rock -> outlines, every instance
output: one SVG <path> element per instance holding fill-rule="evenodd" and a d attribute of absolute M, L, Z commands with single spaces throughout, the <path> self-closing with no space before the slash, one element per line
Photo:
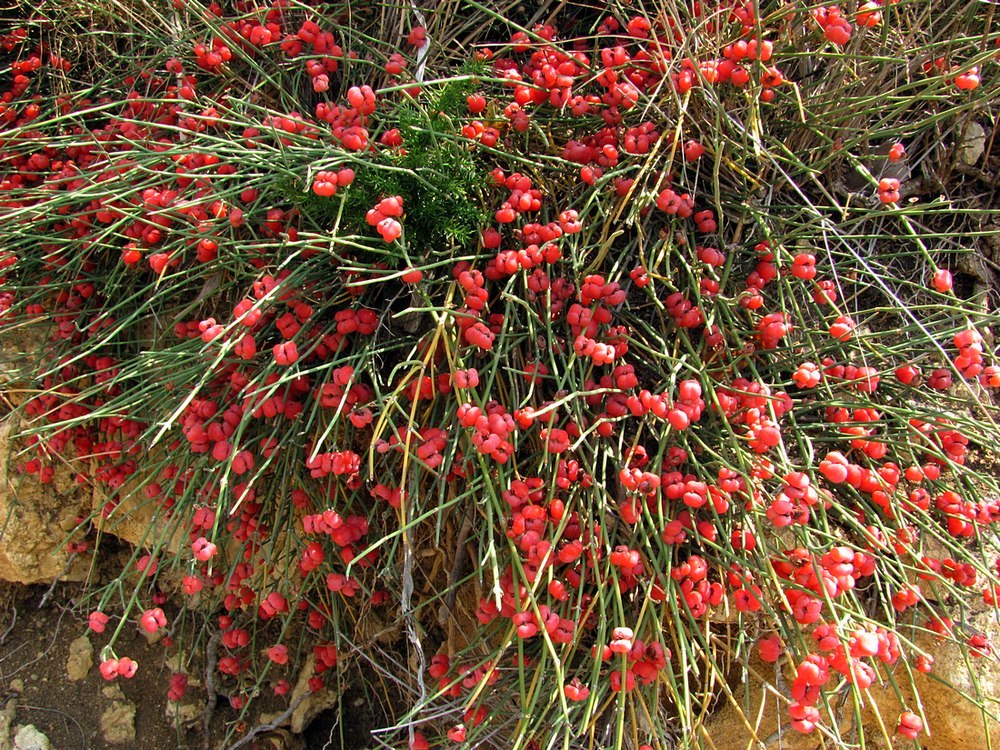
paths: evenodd
<path fill-rule="evenodd" d="M 165 708 L 165 714 L 168 720 L 182 728 L 187 728 L 192 727 L 200 723 L 203 717 L 204 709 L 192 702 L 181 702 L 167 701 Z"/>
<path fill-rule="evenodd" d="M 160 641 L 166 636 L 167 632 L 166 630 L 161 628 L 153 632 L 149 632 L 143 629 L 141 630 L 141 634 L 148 645 L 154 645 Z"/>
<path fill-rule="evenodd" d="M 99 512 L 93 521 L 102 533 L 109 533 L 135 547 L 144 548 L 159 547 L 161 563 L 164 555 L 177 552 L 188 544 L 187 533 L 181 524 L 163 524 L 163 506 L 149 501 L 142 489 L 148 478 L 139 472 L 123 485 L 116 500 L 115 509 L 108 515 Z M 181 590 L 182 572 L 161 569 L 157 583 Z M 154 466 L 162 456 L 162 448 L 154 448 L 152 453 L 145 460 Z M 92 509 L 97 512 L 105 505 L 105 498 L 95 498 Z"/>
<path fill-rule="evenodd" d="M 300 673 L 290 697 L 290 702 L 295 703 L 301 696 L 301 701 L 292 714 L 290 724 L 290 729 L 293 734 L 300 734 L 319 713 L 335 706 L 338 701 L 338 694 L 328 686 L 311 693 L 308 680 L 315 675 L 315 656 L 311 654 Z"/>
<path fill-rule="evenodd" d="M 112 682 L 103 687 L 101 692 L 104 697 L 110 700 L 117 701 L 125 701 L 127 700 L 119 684 Z"/>
<path fill-rule="evenodd" d="M 101 733 L 105 741 L 110 744 L 126 744 L 133 745 L 136 739 L 135 720 L 136 705 L 128 701 L 114 701 L 103 713 L 100 720 Z"/>
<path fill-rule="evenodd" d="M 25 584 L 50 582 L 57 578 L 76 581 L 85 579 L 90 561 L 89 555 L 78 555 L 68 570 L 69 554 L 65 545 L 67 531 L 75 527 L 76 517 L 89 515 L 92 507 L 92 492 L 75 483 L 73 474 L 65 463 L 55 462 L 52 483 L 42 484 L 33 476 L 23 476 L 7 471 L 7 458 L 11 450 L 11 440 L 25 425 L 15 413 L 0 420 L 0 508 L 0 550 L 0 579 Z"/>
<path fill-rule="evenodd" d="M 0 714 L 0 750 L 10 750 L 11 746 L 10 741 L 10 729 L 15 717 L 16 707 L 16 701 L 12 699 L 7 702 Z"/>
<path fill-rule="evenodd" d="M 16 462 L 12 461 L 9 474 L 6 459 L 11 453 L 12 444 L 27 424 L 16 411 L 0 419 L 0 513 L 0 579 L 22 584 L 49 583 L 54 580 L 77 581 L 86 580 L 93 555 L 89 552 L 78 554 L 71 564 L 66 542 L 81 539 L 70 535 L 77 526 L 77 519 L 90 516 L 104 507 L 107 497 L 94 486 L 81 485 L 76 480 L 77 465 L 70 461 L 56 459 L 49 463 L 54 471 L 51 483 L 42 484 L 36 476 L 21 474 L 14 470 Z M 155 541 L 166 542 L 167 550 L 176 551 L 186 541 L 182 526 L 154 523 L 152 514 L 160 509 L 137 490 L 144 478 L 136 477 L 131 484 L 122 488 L 121 499 L 114 513 L 108 519 L 98 512 L 97 522 L 102 531 L 111 533 L 134 545 L 148 545 Z M 28 326 L 6 331 L 0 337 L 0 384 L 8 401 L 15 406 L 22 405 L 25 394 L 31 392 L 29 377 L 31 364 L 47 350 L 48 332 L 45 326 Z M 149 539 L 149 529 L 173 531 L 169 540 Z"/>
<path fill-rule="evenodd" d="M 882 750 L 899 745 L 891 739 L 902 711 L 909 710 L 921 714 L 929 731 L 919 737 L 921 750 L 946 750 L 1000 747 L 1000 722 L 986 717 L 983 710 L 961 694 L 977 700 L 989 715 L 1000 715 L 1000 670 L 995 656 L 967 659 L 958 645 L 920 633 L 913 639 L 916 648 L 934 658 L 934 671 L 930 676 L 914 671 L 913 686 L 902 666 L 895 671 L 896 687 L 886 680 L 872 686 L 862 708 L 860 726 L 855 722 L 851 697 L 840 707 L 834 698 L 830 703 L 836 720 L 820 706 L 821 720 L 826 727 L 838 720 L 841 736 L 857 742 L 858 735 L 864 734 L 864 746 L 872 750 Z M 743 683 L 733 688 L 733 701 L 725 699 L 707 721 L 704 730 L 717 750 L 815 750 L 832 745 L 818 732 L 803 736 L 791 728 L 787 712 L 788 700 L 777 698 L 776 691 L 787 696 L 793 674 L 777 675 L 773 666 L 755 658 L 750 660 L 750 669 Z M 965 625 L 971 631 L 981 631 L 995 644 L 1000 642 L 1000 624 L 994 611 L 981 602 L 965 609 Z M 889 744 L 884 738 L 882 727 L 890 738 Z"/>
<path fill-rule="evenodd" d="M 121 499 L 112 513 L 106 518 L 99 514 L 95 522 L 102 533 L 110 533 L 132 545 L 148 548 L 153 545 L 161 546 L 168 554 L 180 549 L 186 534 L 180 524 L 165 524 L 154 517 L 161 509 L 140 494 L 131 494 L 138 484 L 137 480 L 123 486 Z M 176 582 L 172 584 L 180 589 L 181 574 L 175 574 Z M 173 531 L 169 538 L 165 537 L 167 530 Z"/>
<path fill-rule="evenodd" d="M 262 712 L 259 717 L 259 724 L 263 726 L 264 725 L 276 724 L 278 726 L 286 726 L 290 721 L 290 717 L 286 717 L 283 721 L 277 724 L 277 720 L 282 716 L 283 712 Z"/>
<path fill-rule="evenodd" d="M 48 738 L 33 725 L 25 725 L 20 728 L 15 735 L 14 740 L 14 747 L 17 750 L 52 750 L 52 746 Z"/>
<path fill-rule="evenodd" d="M 87 635 L 82 635 L 70 642 L 66 666 L 67 675 L 69 680 L 75 682 L 85 679 L 94 663 L 93 655 L 94 650 Z"/>
<path fill-rule="evenodd" d="M 305 740 L 299 735 L 294 734 L 285 729 L 278 728 L 259 734 L 255 739 L 255 746 L 263 750 L 302 750 L 305 746 Z"/>
<path fill-rule="evenodd" d="M 787 710 L 787 701 L 776 697 L 775 689 L 790 685 L 793 674 L 778 675 L 774 665 L 763 662 L 754 656 L 750 661 L 750 668 L 739 687 L 734 686 L 733 695 L 736 704 L 724 698 L 708 720 L 703 730 L 717 750 L 816 750 L 824 745 L 818 733 L 802 735 L 791 728 Z M 827 723 L 830 717 L 821 707 L 822 720 Z"/>
<path fill-rule="evenodd" d="M 907 680 L 903 678 L 897 680 L 907 706 L 901 706 L 895 691 L 888 685 L 878 691 L 873 690 L 873 696 L 891 732 L 902 710 L 923 711 L 929 733 L 920 737 L 922 750 L 951 750 L 955 748 L 975 748 L 1000 747 L 1000 722 L 985 716 L 982 710 L 974 704 L 973 700 L 980 702 L 987 713 L 996 716 L 1000 710 L 1000 672 L 996 656 L 980 658 L 966 658 L 957 644 L 937 639 L 922 633 L 915 640 L 915 645 L 933 657 L 935 666 L 931 675 L 917 674 L 914 683 L 920 698 L 918 702 Z M 993 644 L 1000 642 L 1000 625 L 993 610 L 981 602 L 965 610 L 965 623 L 968 630 L 984 632 Z"/>
<path fill-rule="evenodd" d="M 973 119 L 966 124 L 963 137 L 958 150 L 958 157 L 965 164 L 969 166 L 975 165 L 980 159 L 985 151 L 986 137 L 986 133 L 984 127 Z"/>

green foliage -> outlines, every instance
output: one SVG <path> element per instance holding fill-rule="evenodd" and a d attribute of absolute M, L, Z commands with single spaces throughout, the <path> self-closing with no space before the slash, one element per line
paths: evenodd
<path fill-rule="evenodd" d="M 889 3 L 881 28 L 857 29 L 846 48 L 826 39 L 812 7 L 777 2 L 725 10 L 677 3 L 519 6 L 508 19 L 472 0 L 426 12 L 432 46 L 418 87 L 416 51 L 397 37 L 418 18 L 405 4 L 279 4 L 282 33 L 255 49 L 263 15 L 226 7 L 221 18 L 195 4 L 158 14 L 100 49 L 131 70 L 130 49 L 146 70 L 121 81 L 81 83 L 73 101 L 106 91 L 109 98 L 63 112 L 43 71 L 6 111 L 15 113 L 3 135 L 2 326 L 49 325 L 53 336 L 28 373 L 20 463 L 42 479 L 55 462 L 73 467 L 103 501 L 74 533 L 91 541 L 151 509 L 128 571 L 91 597 L 95 608 L 125 610 L 104 648 L 108 661 L 133 609 L 149 606 L 168 569 L 202 590 L 180 608 L 181 670 L 205 672 L 193 659 L 214 631 L 226 631 L 229 662 L 214 677 L 248 706 L 280 679 L 297 680 L 307 656 L 341 654 L 313 679 L 344 691 L 362 660 L 392 676 L 391 746 L 407 745 L 414 726 L 448 747 L 447 733 L 463 722 L 471 744 L 506 748 L 711 746 L 706 727 L 735 674 L 752 671 L 763 639 L 780 637 L 787 667 L 823 660 L 834 677 L 806 692 L 775 678 L 768 694 L 817 714 L 795 728 L 820 731 L 839 748 L 853 745 L 838 716 L 861 720 L 866 691 L 851 689 L 841 656 L 868 632 L 900 653 L 856 656 L 884 683 L 916 689 L 921 644 L 946 603 L 983 599 L 998 582 L 990 500 L 1000 489 L 986 462 L 1000 435 L 990 367 L 999 315 L 971 266 L 992 215 L 956 154 L 973 119 L 995 129 L 998 83 L 992 46 L 997 19 L 979 5 L 945 3 L 946 27 L 926 24 L 924 3 Z M 378 91 L 374 113 L 344 112 L 336 124 L 366 127 L 370 147 L 353 150 L 314 109 L 367 82 Z M 736 39 L 773 40 L 773 60 L 743 58 L 745 85 L 708 79 Z M 505 223 L 496 216 L 511 192 L 492 171 L 519 172 L 542 202 Z M 568 68 L 582 102 L 529 101 L 552 62 Z M 365 217 L 384 197 L 402 197 L 401 238 L 384 242 Z M 481 120 L 501 134 L 491 148 L 463 137 L 471 92 L 489 97 Z M 351 168 L 355 181 L 324 197 L 313 192 L 317 173 Z M 906 200 L 881 202 L 878 184 L 894 168 L 904 175 Z M 962 618 L 949 639 L 967 655 L 982 647 Z M 958 90 L 954 76 L 975 63 L 984 74 L 978 90 Z M 130 566 L 146 553 L 161 560 L 160 572 L 135 581 Z M 360 58 L 310 48 L 319 28 Z M 834 481 L 825 472 L 839 451 L 858 481 Z M 231 60 L 214 68 L 195 47 L 231 46 Z M 602 652 L 634 637 L 649 658 Z M 278 642 L 296 653 L 286 666 L 264 656 Z M 910 155 L 892 168 L 883 151 L 899 141 Z M 452 659 L 436 682 L 428 678 L 433 654 Z M 393 79 L 381 69 L 394 52 L 407 64 Z M 924 74 L 922 62 L 947 48 L 950 60 Z M 957 286 L 935 288 L 930 279 L 949 267 Z M 190 545 L 201 537 L 219 548 L 205 560 Z M 900 609 L 895 599 L 918 581 L 920 596 Z M 826 624 L 839 629 L 820 651 L 815 633 Z M 896 368 L 913 365 L 925 379 L 904 382 Z M 576 680 L 591 692 L 582 702 L 566 696 Z M 638 131 L 653 133 L 643 149 L 625 144 Z M 831 335 L 838 319 L 850 318 L 849 336 Z M 323 93 L 310 63 L 330 73 Z M 489 50 L 507 67 L 470 57 Z M 479 727 L 466 711 L 490 707 Z M 808 255 L 814 276 L 794 274 Z M 397 130 L 400 146 L 379 141 Z"/>

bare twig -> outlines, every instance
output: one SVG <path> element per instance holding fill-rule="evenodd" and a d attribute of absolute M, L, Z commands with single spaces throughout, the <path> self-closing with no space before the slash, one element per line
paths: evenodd
<path fill-rule="evenodd" d="M 269 723 L 258 726 L 247 732 L 247 734 L 237 742 L 228 748 L 228 750 L 238 750 L 248 744 L 257 736 L 263 733 L 279 728 L 292 714 L 303 701 L 307 697 L 308 693 L 304 693 L 296 698 L 282 713 Z"/>
<path fill-rule="evenodd" d="M 52 713 L 59 715 L 65 720 L 69 720 L 76 728 L 80 735 L 82 748 L 86 749 L 86 734 L 83 728 L 77 719 L 67 712 L 56 709 L 48 708 L 39 706 L 27 705 L 19 703 L 17 706 L 18 711 L 30 710 Z"/>
<path fill-rule="evenodd" d="M 207 699 L 202 719 L 204 736 L 203 741 L 203 747 L 208 750 L 210 746 L 209 735 L 211 720 L 218 701 L 218 693 L 216 688 L 214 674 L 217 663 L 217 653 L 219 644 L 221 640 L 221 633 L 216 632 L 209 640 L 206 647 L 205 684 Z"/>
<path fill-rule="evenodd" d="M 401 610 L 408 639 L 412 645 L 418 657 L 418 664 L 415 670 L 419 691 L 419 705 L 423 706 L 426 701 L 426 689 L 423 676 L 426 668 L 426 660 L 420 638 L 416 631 L 415 620 L 412 609 L 411 599 L 414 590 L 413 573 L 413 549 L 407 532 L 402 535 L 404 560 L 403 565 L 401 601 Z M 411 477 L 408 498 L 417 497 L 417 474 L 415 470 Z M 411 725 L 410 730 L 410 740 L 413 740 L 413 729 Z M 404 516 L 403 522 L 405 531 L 407 520 Z M 409 502 L 403 507 L 409 509 Z"/>
<path fill-rule="evenodd" d="M 472 529 L 473 511 L 471 506 L 466 509 L 461 529 L 458 536 L 454 561 L 448 578 L 447 589 L 443 603 L 438 613 L 438 622 L 442 625 L 446 624 L 453 610 L 457 595 L 457 585 L 462 575 L 468 556 L 466 546 Z"/>
<path fill-rule="evenodd" d="M 68 574 L 76 557 L 79 555 L 75 551 L 70 554 L 63 571 L 54 579 L 46 592 L 41 599 L 38 605 L 38 609 L 44 608 L 53 593 L 56 586 L 64 576 Z"/>
<path fill-rule="evenodd" d="M 16 625 L 17 619 L 17 610 L 15 606 L 11 604 L 11 610 L 13 614 L 10 624 L 4 632 L 0 637 L 0 647 L 4 644 L 7 638 L 13 630 Z"/>

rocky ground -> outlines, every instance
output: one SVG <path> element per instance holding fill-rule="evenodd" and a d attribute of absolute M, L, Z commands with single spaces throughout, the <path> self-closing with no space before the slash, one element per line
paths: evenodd
<path fill-rule="evenodd" d="M 97 669 L 103 636 L 90 633 L 73 607 L 73 596 L 79 593 L 79 585 L 65 584 L 52 589 L 42 586 L 19 586 L 0 582 L 0 750 L 100 750 L 105 749 L 168 750 L 172 748 L 230 748 L 240 742 L 240 735 L 226 742 L 226 731 L 239 718 L 222 695 L 210 715 L 208 735 L 204 730 L 206 691 L 201 681 L 191 676 L 186 696 L 177 704 L 167 700 L 166 693 L 173 665 L 161 643 L 149 643 L 136 628 L 120 641 L 122 652 L 126 651 L 142 665 L 133 679 L 105 682 Z M 296 714 L 275 723 L 287 703 L 263 703 L 247 725 L 247 730 L 274 722 L 275 728 L 258 732 L 240 747 L 273 750 L 307 750 L 311 748 L 358 750 L 368 745 L 375 720 L 356 697 L 349 694 L 299 701 Z M 291 731 L 296 720 L 298 732 Z"/>

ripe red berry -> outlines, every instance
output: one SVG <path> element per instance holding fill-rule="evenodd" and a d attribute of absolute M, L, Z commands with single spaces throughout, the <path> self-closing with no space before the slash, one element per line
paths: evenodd
<path fill-rule="evenodd" d="M 216 553 L 217 549 L 216 545 L 210 542 L 204 537 L 200 537 L 193 542 L 191 546 L 194 557 L 200 561 L 205 562 L 212 558 Z"/>
<path fill-rule="evenodd" d="M 267 655 L 270 660 L 276 664 L 283 665 L 287 663 L 289 658 L 288 650 L 286 646 L 282 644 L 278 644 L 267 649 Z"/>
<path fill-rule="evenodd" d="M 943 368 L 938 368 L 931 372 L 927 380 L 927 385 L 936 390 L 946 390 L 952 385 L 952 375 L 950 370 Z"/>
<path fill-rule="evenodd" d="M 122 657 L 118 660 L 117 669 L 117 674 L 127 679 L 132 677 L 136 674 L 138 667 L 138 663 L 128 657 Z"/>
<path fill-rule="evenodd" d="M 581 683 L 579 679 L 575 678 L 564 686 L 564 692 L 568 700 L 579 702 L 587 699 L 590 692 L 589 687 Z"/>
<path fill-rule="evenodd" d="M 761 638 L 758 642 L 758 649 L 761 659 L 767 662 L 772 663 L 776 662 L 779 658 L 784 649 L 784 645 L 780 637 L 776 634 L 765 638 Z"/>
<path fill-rule="evenodd" d="M 417 48 L 423 48 L 428 42 L 426 29 L 422 26 L 417 26 L 412 28 L 408 35 L 407 40 L 410 45 Z"/>
<path fill-rule="evenodd" d="M 705 152 L 705 147 L 699 142 L 695 140 L 689 140 L 684 145 L 683 149 L 685 160 L 692 163 L 698 160 Z"/>
<path fill-rule="evenodd" d="M 900 199 L 900 181 L 895 178 L 883 178 L 879 181 L 878 188 L 878 192 L 880 201 L 885 204 L 897 203 Z"/>
<path fill-rule="evenodd" d="M 901 736 L 916 739 L 919 734 L 923 731 L 923 722 L 920 716 L 910 711 L 904 711 L 900 716 L 896 731 Z"/>
<path fill-rule="evenodd" d="M 485 97 L 481 94 L 472 94 L 467 97 L 467 106 L 471 114 L 475 115 L 479 115 L 486 109 L 487 101 Z"/>
<path fill-rule="evenodd" d="M 411 284 L 419 283 L 423 278 L 423 272 L 417 269 L 409 268 L 402 274 L 401 279 L 404 283 Z"/>
<path fill-rule="evenodd" d="M 294 341 L 288 341 L 277 344 L 273 347 L 273 351 L 275 362 L 280 365 L 290 365 L 298 360 L 299 354 L 296 345 Z"/>
<path fill-rule="evenodd" d="M 107 624 L 109 621 L 109 616 L 99 611 L 95 611 L 90 613 L 88 620 L 89 628 L 96 633 L 103 633 Z"/>
<path fill-rule="evenodd" d="M 849 316 L 838 316 L 830 327 L 829 332 L 831 336 L 839 341 L 845 341 L 850 338 L 855 326 L 854 322 Z"/>
<path fill-rule="evenodd" d="M 979 70 L 978 66 L 974 66 L 969 70 L 955 76 L 954 81 L 955 85 L 959 90 L 968 91 L 976 89 L 980 84 L 981 80 L 979 74 Z"/>
<path fill-rule="evenodd" d="M 118 659 L 111 658 L 104 661 L 100 665 L 99 670 L 103 678 L 109 681 L 118 676 L 118 671 L 119 663 Z"/>
<path fill-rule="evenodd" d="M 951 290 L 953 285 L 953 278 L 951 272 L 946 269 L 939 269 L 934 272 L 932 283 L 934 287 L 938 292 L 945 293 Z"/>
<path fill-rule="evenodd" d="M 882 16 L 879 3 L 874 0 L 869 0 L 859 5 L 856 17 L 857 22 L 860 26 L 869 27 L 878 26 L 881 22 Z"/>
<path fill-rule="evenodd" d="M 166 618 L 161 608 L 158 607 L 153 609 L 147 610 L 140 616 L 140 626 L 147 632 L 154 633 L 161 628 L 166 626 Z"/>
<path fill-rule="evenodd" d="M 813 279 L 816 275 L 816 259 L 812 254 L 800 253 L 793 258 L 793 264 L 791 270 L 792 275 L 798 278 L 805 280 Z"/>

